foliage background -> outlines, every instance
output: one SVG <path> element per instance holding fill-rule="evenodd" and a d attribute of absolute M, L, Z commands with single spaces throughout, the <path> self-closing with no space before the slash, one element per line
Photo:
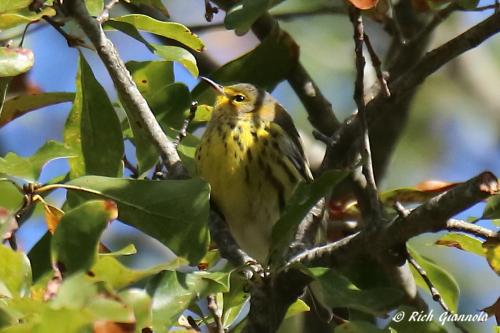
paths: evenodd
<path fill-rule="evenodd" d="M 396 150 L 381 189 L 415 185 L 422 180 L 437 179 L 447 181 L 458 181 L 469 178 L 484 170 L 500 171 L 500 56 L 500 39 L 495 37 L 450 63 L 443 69 L 429 78 L 415 100 L 408 127 Z M 347 117 L 355 108 L 352 98 L 354 74 L 352 43 L 352 27 L 346 16 L 326 14 L 295 18 L 280 22 L 282 27 L 292 35 L 301 47 L 301 60 L 340 116 Z M 430 255 L 456 278 L 461 290 L 459 313 L 470 313 L 495 302 L 500 288 L 500 281 L 484 260 L 471 254 L 453 249 L 431 245 L 438 235 L 424 235 L 411 242 L 423 254 Z M 51 27 L 35 28 L 27 37 L 24 46 L 34 51 L 36 63 L 28 78 L 43 91 L 74 91 L 78 52 L 74 49 L 68 48 L 64 39 Z M 0 156 L 13 151 L 22 156 L 31 155 L 48 139 L 62 140 L 63 127 L 70 107 L 68 103 L 52 106 L 29 114 L 0 129 Z M 133 267 L 147 267 L 165 260 L 171 256 L 158 242 L 120 223 L 114 223 L 104 235 L 104 241 L 111 249 L 134 243 L 138 249 L 138 255 L 124 258 Z M 257 46 L 257 40 L 250 33 L 240 38 L 222 28 L 195 30 L 206 44 L 206 50 L 220 65 Z M 203 1 L 190 1 L 166 0 L 165 4 L 174 20 L 189 27 L 205 25 Z M 484 14 L 456 13 L 437 29 L 432 45 L 437 46 L 484 18 Z M 292 115 L 309 142 L 311 129 L 302 106 L 287 83 L 281 83 L 273 93 Z M 119 32 L 110 32 L 110 36 L 124 60 L 151 60 L 157 58 L 139 43 Z M 27 251 L 47 229 L 41 216 L 24 225 L 18 234 L 20 247 Z M 112 100 L 117 99 L 111 82 L 99 59 L 91 52 L 83 51 L 100 83 L 105 87 Z M 388 45 L 377 25 L 366 19 L 366 28 L 377 49 L 384 50 Z M 45 168 L 42 180 L 46 180 L 68 168 L 66 161 L 58 159 Z M 192 88 L 198 81 L 176 63 L 175 68 L 176 78 Z M 322 157 L 321 145 L 310 141 L 308 152 L 313 163 Z M 470 324 L 474 331 L 482 332 L 492 331 L 491 319 L 486 328 L 484 324 Z M 463 218 L 480 215 L 481 206 L 461 214 Z M 65 196 L 59 191 L 49 199 L 60 204 Z M 302 3 L 297 0 L 278 7 L 274 12 L 285 11 L 287 6 Z M 216 24 L 224 18 L 220 12 L 212 24 Z M 482 221 L 483 226 L 495 228 L 489 221 Z"/>

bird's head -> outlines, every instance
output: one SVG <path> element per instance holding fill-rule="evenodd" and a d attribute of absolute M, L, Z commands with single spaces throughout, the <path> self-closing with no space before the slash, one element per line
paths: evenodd
<path fill-rule="evenodd" d="M 210 84 L 217 94 L 216 101 L 214 107 L 216 111 L 239 116 L 250 114 L 259 110 L 266 103 L 273 102 L 274 100 L 271 95 L 251 84 L 243 83 L 227 86 L 222 86 L 207 78 L 203 78 L 203 80 Z"/>

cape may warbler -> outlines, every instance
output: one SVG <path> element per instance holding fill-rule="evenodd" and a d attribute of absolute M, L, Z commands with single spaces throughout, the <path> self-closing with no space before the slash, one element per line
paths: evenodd
<path fill-rule="evenodd" d="M 297 131 L 290 116 L 278 102 L 268 93 L 250 84 L 239 84 L 223 87 L 210 80 L 204 78 L 218 93 L 211 118 L 196 153 L 197 168 L 199 175 L 210 183 L 212 200 L 225 218 L 235 239 L 241 248 L 259 262 L 265 262 L 270 245 L 272 226 L 280 218 L 280 213 L 299 181 L 311 181 L 312 177 Z"/>

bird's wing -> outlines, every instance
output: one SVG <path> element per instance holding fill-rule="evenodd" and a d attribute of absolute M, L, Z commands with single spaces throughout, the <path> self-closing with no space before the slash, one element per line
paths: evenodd
<path fill-rule="evenodd" d="M 308 161 L 305 155 L 300 137 L 291 117 L 280 104 L 276 103 L 275 108 L 275 113 L 274 122 L 281 127 L 281 128 L 286 134 L 286 139 L 280 147 L 303 177 L 305 181 L 312 181 L 313 177 L 309 165 Z"/>

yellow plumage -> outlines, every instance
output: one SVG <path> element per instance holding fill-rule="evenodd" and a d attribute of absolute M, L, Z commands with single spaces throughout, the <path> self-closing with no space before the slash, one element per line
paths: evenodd
<path fill-rule="evenodd" d="M 269 251 L 272 226 L 279 219 L 280 213 L 299 181 L 312 179 L 308 164 L 303 152 L 298 134 L 290 117 L 271 95 L 248 84 L 240 84 L 227 87 L 215 86 L 219 92 L 212 116 L 196 153 L 197 167 L 200 176 L 210 183 L 212 200 L 227 222 L 233 235 L 241 248 L 258 261 L 265 262 Z"/>

